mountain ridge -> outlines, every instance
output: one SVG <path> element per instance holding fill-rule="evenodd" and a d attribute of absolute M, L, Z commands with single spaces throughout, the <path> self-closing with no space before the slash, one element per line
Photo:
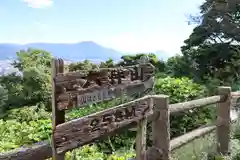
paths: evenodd
<path fill-rule="evenodd" d="M 24 49 L 32 48 L 45 50 L 51 53 L 54 57 L 61 58 L 72 61 L 81 61 L 85 59 L 88 59 L 92 61 L 104 61 L 110 58 L 111 58 L 115 61 L 116 61 L 120 60 L 121 56 L 125 55 L 125 53 L 123 53 L 114 49 L 110 48 L 104 47 L 92 41 L 82 41 L 84 42 L 72 43 L 53 43 L 41 42 L 24 44 L 4 43 L 0 43 L 0 60 L 15 59 L 16 57 L 16 52 L 17 52 Z M 169 56 L 169 54 L 163 51 L 156 51 L 157 55 L 160 59 L 166 60 Z M 134 53 L 128 53 L 131 54 L 136 54 Z"/>

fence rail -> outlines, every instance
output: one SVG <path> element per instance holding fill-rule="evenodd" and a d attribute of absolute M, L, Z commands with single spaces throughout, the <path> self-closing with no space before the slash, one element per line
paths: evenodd
<path fill-rule="evenodd" d="M 168 96 L 162 95 L 158 95 L 146 96 L 142 98 L 138 99 L 133 102 L 136 102 L 148 99 L 149 101 L 148 105 L 153 108 L 149 113 L 139 118 L 139 117 L 132 122 L 137 126 L 136 149 L 136 160 L 156 160 L 161 156 L 161 160 L 169 160 L 170 155 L 170 151 L 177 149 L 193 140 L 202 136 L 216 129 L 217 137 L 217 144 L 216 148 L 219 153 L 224 154 L 228 153 L 229 149 L 230 134 L 230 121 L 231 123 L 230 114 L 231 99 L 235 96 L 240 96 L 240 93 L 234 92 L 231 93 L 231 87 L 219 87 L 219 95 L 214 96 L 180 103 L 172 104 L 168 105 Z M 179 112 L 183 112 L 192 109 L 211 104 L 217 104 L 217 118 L 216 125 L 203 127 L 190 132 L 176 138 L 170 140 L 170 125 L 169 114 L 174 114 Z M 52 151 L 51 146 L 48 141 L 44 141 L 26 148 L 21 148 L 8 152 L 0 154 L 0 160 L 21 160 L 32 159 L 32 158 L 41 160 L 52 157 Z M 153 146 L 147 149 L 146 148 L 146 127 L 147 121 L 152 122 L 153 132 Z M 96 115 L 107 112 L 102 110 L 102 112 L 89 115 L 79 119 L 83 119 L 87 117 Z M 125 123 L 127 124 L 121 125 L 121 127 L 129 127 L 130 123 Z M 94 140 L 103 138 L 100 136 L 96 136 Z M 59 125 L 64 128 L 64 124 Z M 114 133 L 118 130 L 113 129 Z M 123 104 L 117 107 L 125 106 Z M 71 120 L 68 124 L 72 124 Z"/>

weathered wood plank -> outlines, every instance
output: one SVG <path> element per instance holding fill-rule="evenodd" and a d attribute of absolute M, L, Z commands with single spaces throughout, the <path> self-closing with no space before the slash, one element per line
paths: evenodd
<path fill-rule="evenodd" d="M 0 153 L 0 160 L 29 160 L 33 159 L 38 160 L 43 160 L 52 157 L 52 150 L 50 145 L 48 141 L 43 141 L 36 144 L 34 144 L 31 146 L 24 147 L 13 150 L 8 152 L 2 153 Z"/>
<path fill-rule="evenodd" d="M 0 153 L 0 160 L 30 160 L 34 157 L 35 160 L 44 160 L 48 158 L 52 157 L 52 150 L 51 146 L 47 140 L 46 141 L 42 141 L 28 146 L 26 146 L 9 151 L 8 152 Z M 120 128 L 115 132 L 103 135 L 104 136 L 100 139 L 103 140 L 109 136 L 113 136 L 116 134 L 114 133 L 119 133 L 124 130 L 133 126 L 136 126 L 137 123 L 132 123 L 130 124 Z M 98 143 L 97 139 L 95 142 Z"/>
<path fill-rule="evenodd" d="M 59 83 L 63 83 L 67 81 L 71 81 L 77 79 L 81 79 L 86 77 L 86 74 L 82 74 L 82 73 L 78 71 L 79 72 L 74 72 L 60 73 L 56 75 L 55 80 L 57 84 Z"/>
<path fill-rule="evenodd" d="M 58 125 L 53 133 L 57 148 L 58 154 L 75 148 L 91 142 L 94 140 L 98 139 L 105 135 L 105 134 L 113 132 L 118 129 L 132 123 L 136 123 L 149 113 L 151 107 L 148 105 L 149 97 L 143 97 L 143 98 L 127 103 L 120 105 L 110 109 L 87 116 Z"/>
<path fill-rule="evenodd" d="M 147 90 L 152 90 L 153 84 L 154 86 L 154 81 L 150 78 L 149 80 L 144 82 L 138 81 L 133 82 L 126 84 L 121 84 L 113 86 L 106 87 L 94 86 L 90 88 L 77 91 L 69 92 L 62 94 L 58 96 L 58 109 L 61 110 L 70 109 L 74 107 L 82 107 L 91 104 L 99 102 L 107 101 L 112 99 L 120 97 L 124 95 L 131 97 L 135 97 L 137 94 L 142 93 Z"/>
<path fill-rule="evenodd" d="M 170 149 L 170 131 L 169 104 L 169 97 L 164 95 L 163 95 L 154 99 L 154 105 L 153 114 L 157 117 L 156 119 L 152 121 L 152 134 L 153 140 L 152 149 L 151 147 L 147 154 L 148 159 L 153 160 L 169 160 L 170 158 L 170 153 L 169 155 Z"/>
<path fill-rule="evenodd" d="M 217 108 L 217 150 L 219 154 L 221 154 L 225 155 L 229 153 L 230 135 L 230 127 L 231 119 L 230 115 L 231 99 L 231 87 L 219 87 L 219 93 L 221 96 L 221 97 L 225 99 L 225 101 L 220 103 L 218 103 Z"/>
<path fill-rule="evenodd" d="M 208 127 L 200 128 L 196 129 L 192 131 L 181 136 L 175 138 L 170 141 L 170 145 L 171 151 L 173 151 L 192 141 L 205 135 L 211 132 L 216 129 L 216 126 L 206 126 Z"/>
<path fill-rule="evenodd" d="M 181 112 L 187 111 L 194 108 L 198 108 L 202 107 L 206 105 L 213 104 L 215 104 L 221 101 L 221 99 L 220 95 L 216 96 L 215 96 L 203 98 L 190 101 L 178 103 L 172 104 L 169 105 L 169 109 L 171 114 L 175 114 Z M 147 118 L 149 122 L 154 120 L 156 117 L 153 113 L 151 116 L 150 114 Z M 150 95 L 151 98 L 157 98 L 162 97 L 162 95 Z M 136 127 L 132 128 L 128 130 L 135 131 L 136 131 Z"/>
<path fill-rule="evenodd" d="M 138 130 L 137 129 L 136 144 L 136 159 L 139 160 L 146 160 L 145 154 L 146 148 L 146 136 L 147 124 L 147 120 L 148 119 L 144 118 L 143 119 L 139 121 L 137 126 Z"/>
<path fill-rule="evenodd" d="M 56 87 L 55 83 L 54 78 L 55 77 L 57 73 L 63 73 L 64 71 L 64 61 L 61 59 L 53 59 L 52 62 L 52 130 L 54 131 L 57 125 L 58 125 L 65 122 L 65 111 L 59 111 L 57 107 L 57 96 Z M 56 153 L 56 149 L 54 140 L 52 137 L 52 147 L 53 159 L 56 160 L 64 160 L 65 155 L 63 154 L 59 155 Z"/>
<path fill-rule="evenodd" d="M 238 91 L 239 95 L 235 95 L 233 96 L 232 94 L 231 103 L 231 107 L 237 109 L 235 110 L 239 110 L 240 108 L 240 91 L 239 93 Z M 234 93 L 233 91 L 231 94 Z M 236 94 L 236 93 L 235 92 L 235 94 Z"/>
<path fill-rule="evenodd" d="M 231 97 L 240 97 L 240 92 L 238 91 L 236 92 L 231 92 Z"/>
<path fill-rule="evenodd" d="M 178 112 L 182 112 L 192 109 L 201 107 L 206 105 L 215 104 L 219 102 L 223 99 L 220 95 L 216 95 L 218 96 L 215 96 L 199 99 L 185 102 L 173 104 L 170 105 L 170 110 L 171 114 L 177 113 Z"/>
<path fill-rule="evenodd" d="M 118 74 L 118 72 L 122 75 L 129 76 L 127 75 L 131 74 L 135 72 L 134 68 L 143 68 L 146 74 L 149 73 L 153 73 L 154 71 L 154 66 L 148 63 L 146 64 L 136 65 L 124 67 L 114 68 L 102 68 L 95 70 L 90 71 L 87 73 L 83 73 L 86 71 L 80 71 L 64 73 L 57 74 L 55 79 L 56 83 L 67 81 L 69 81 L 77 79 L 87 79 L 90 75 L 94 73 L 95 76 L 103 76 L 103 75 L 107 76 L 111 76 L 111 72 Z"/>
<path fill-rule="evenodd" d="M 149 77 L 153 76 L 154 72 L 154 68 L 155 67 L 150 64 L 141 64 L 143 65 L 138 65 L 132 66 L 136 68 L 132 68 L 126 67 L 113 68 L 94 70 L 88 72 L 90 73 L 82 74 L 79 72 L 74 72 L 57 74 L 55 78 L 55 82 L 59 92 L 62 93 L 70 91 L 75 91 L 88 88 L 95 85 L 100 86 L 106 86 L 120 84 L 125 83 L 129 83 L 133 81 L 139 80 L 144 81 L 145 79 L 149 79 Z"/>
<path fill-rule="evenodd" d="M 137 128 L 136 145 L 136 159 L 139 160 L 147 160 L 146 157 L 146 150 L 147 144 L 146 146 L 147 126 L 147 119 L 146 115 L 143 119 L 138 122 Z M 153 100 L 151 97 L 148 102 L 148 104 L 152 112 L 153 104 Z"/>
<path fill-rule="evenodd" d="M 135 71 L 138 71 L 134 68 L 143 68 L 144 72 L 144 73 L 149 74 L 153 74 L 155 67 L 150 63 L 147 63 L 143 64 L 139 64 L 130 66 L 126 66 L 117 68 L 102 68 L 94 70 L 92 70 L 92 72 L 103 73 L 108 73 L 108 74 L 113 71 L 119 71 L 117 70 L 123 71 L 122 73 L 127 76 L 127 75 L 135 73 Z M 70 81 L 78 79 L 86 79 L 89 73 L 86 73 L 86 71 L 73 71 L 75 72 L 62 73 L 58 73 L 55 78 L 56 83 L 62 82 L 63 83 L 67 81 Z"/>

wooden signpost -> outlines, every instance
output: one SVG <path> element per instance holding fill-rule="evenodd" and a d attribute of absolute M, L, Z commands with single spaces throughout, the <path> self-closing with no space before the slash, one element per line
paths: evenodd
<path fill-rule="evenodd" d="M 144 117 L 150 110 L 148 103 L 148 99 L 144 99 L 139 102 L 132 102 L 120 105 L 116 107 L 97 113 L 77 119 L 68 122 L 63 124 L 56 127 L 54 134 L 55 142 L 58 154 L 63 153 L 72 149 L 85 145 L 112 133 L 117 130 L 123 127 L 132 123 L 135 123 Z"/>
<path fill-rule="evenodd" d="M 53 75 L 52 79 L 53 91 L 52 101 L 53 117 L 53 130 L 52 139 L 53 159 L 64 159 L 64 153 L 68 151 L 100 138 L 104 135 L 111 133 L 124 126 L 132 123 L 144 117 L 150 109 L 147 98 L 139 102 L 131 102 L 94 114 L 64 123 L 65 122 L 64 115 L 66 109 L 70 109 L 76 107 L 83 107 L 93 103 L 101 102 L 121 97 L 124 95 L 131 97 L 136 97 L 141 93 L 145 93 L 150 91 L 153 89 L 154 81 L 154 66 L 147 62 L 145 57 L 141 57 L 139 64 L 132 66 L 113 68 L 104 68 L 90 71 L 89 73 L 84 74 L 77 72 L 64 73 L 62 69 L 64 64 L 62 59 L 58 59 L 53 60 Z M 58 71 L 59 66 L 61 71 Z"/>
<path fill-rule="evenodd" d="M 69 109 L 73 107 L 82 107 L 92 103 L 100 102 L 112 99 L 118 97 L 123 94 L 125 94 L 128 96 L 136 96 L 136 92 L 139 93 L 143 92 L 146 90 L 151 90 L 153 87 L 154 79 L 153 75 L 154 71 L 154 67 L 149 63 L 144 63 L 133 66 L 114 68 L 98 69 L 100 70 L 91 71 L 86 75 L 77 72 L 71 73 L 65 73 L 57 74 L 55 78 L 56 87 L 58 92 L 57 103 L 58 109 L 61 110 Z"/>

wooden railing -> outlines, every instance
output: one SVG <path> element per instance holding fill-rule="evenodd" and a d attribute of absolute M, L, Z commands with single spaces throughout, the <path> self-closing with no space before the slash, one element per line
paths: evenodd
<path fill-rule="evenodd" d="M 107 135 L 112 135 L 119 131 L 119 130 L 132 127 L 133 125 L 137 125 L 136 148 L 136 160 L 169 160 L 170 152 L 188 143 L 193 140 L 211 132 L 216 129 L 217 144 L 216 148 L 218 152 L 224 155 L 229 152 L 230 130 L 230 122 L 231 124 L 230 114 L 231 98 L 234 96 L 240 96 L 240 94 L 235 92 L 231 95 L 231 87 L 219 87 L 219 95 L 191 101 L 169 105 L 169 97 L 165 95 L 157 95 L 147 96 L 97 113 L 83 117 L 79 119 L 62 124 L 57 129 L 57 143 L 61 144 L 62 147 L 58 150 L 58 154 L 62 153 L 77 147 L 94 142 L 96 140 L 101 139 Z M 173 114 L 211 104 L 217 104 L 217 120 L 215 125 L 202 127 L 191 132 L 170 140 L 170 123 L 169 114 Z M 52 157 L 51 145 L 46 141 L 42 142 L 27 148 L 20 148 L 16 150 L 2 154 L 0 154 L 0 160 L 10 159 L 13 160 L 39 159 L 40 160 Z M 133 107 L 134 109 L 134 115 L 126 120 L 113 123 L 109 123 L 105 122 L 102 126 L 105 130 L 94 128 L 98 132 L 93 131 L 90 135 L 82 135 L 81 127 L 86 131 L 85 124 L 87 119 L 106 115 L 107 113 L 111 114 L 124 109 L 129 109 L 129 117 Z M 152 123 L 153 142 L 152 146 L 147 149 L 146 142 L 146 127 L 148 121 Z M 72 135 L 76 135 L 78 132 L 79 134 L 75 144 L 73 140 L 67 144 L 66 141 L 60 139 L 61 135 L 64 135 L 66 139 L 71 139 Z M 67 131 L 63 129 L 75 125 L 80 125 L 76 131 Z M 100 133 L 102 134 L 95 134 Z"/>

